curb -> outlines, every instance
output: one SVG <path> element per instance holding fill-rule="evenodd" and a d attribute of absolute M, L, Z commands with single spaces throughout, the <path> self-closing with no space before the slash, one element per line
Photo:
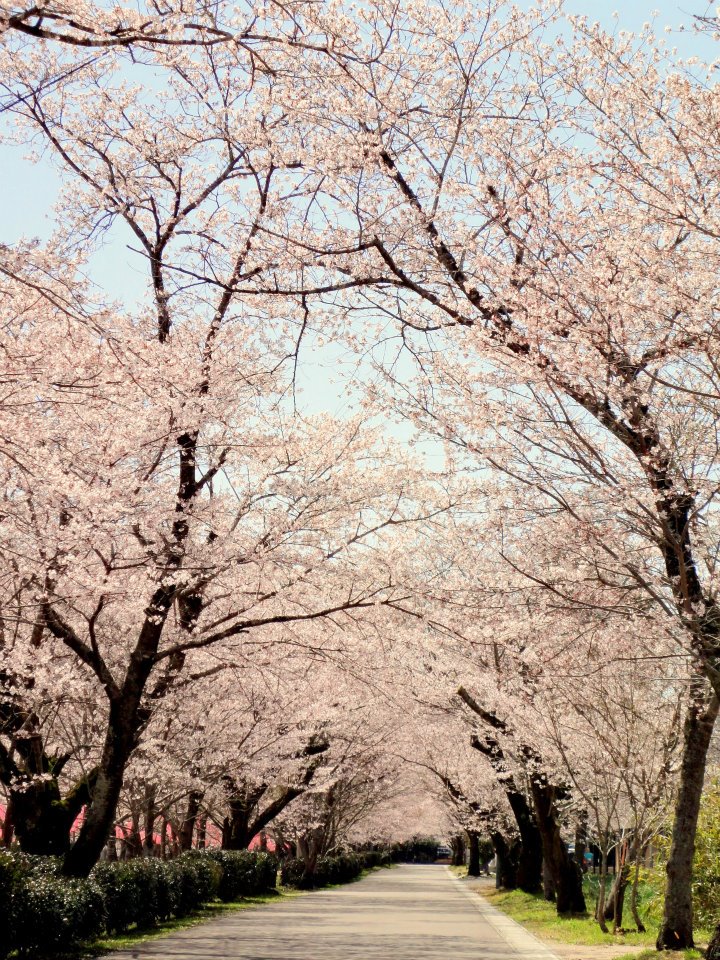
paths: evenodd
<path fill-rule="evenodd" d="M 481 894 L 475 893 L 465 887 L 462 881 L 454 875 L 448 868 L 447 873 L 465 897 L 471 901 L 483 918 L 516 953 L 524 960 L 560 960 L 557 956 L 540 940 L 521 925 L 485 900 Z"/>

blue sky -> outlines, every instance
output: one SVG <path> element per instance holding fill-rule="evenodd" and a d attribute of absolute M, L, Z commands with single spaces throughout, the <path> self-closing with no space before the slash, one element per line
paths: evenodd
<path fill-rule="evenodd" d="M 612 12 L 617 11 L 619 15 L 618 21 L 621 27 L 631 30 L 636 30 L 646 21 L 655 21 L 663 26 L 668 25 L 676 26 L 682 23 L 687 24 L 693 15 L 701 15 L 712 11 L 715 5 L 699 0 L 685 0 L 679 3 L 668 0 L 658 0 L 654 3 L 649 0 L 617 0 L 617 2 L 609 2 L 602 0 L 598 3 L 589 3 L 582 0 L 567 0 L 566 5 L 570 12 L 586 15 L 602 22 L 612 23 Z M 658 17 L 652 16 L 656 12 Z"/>

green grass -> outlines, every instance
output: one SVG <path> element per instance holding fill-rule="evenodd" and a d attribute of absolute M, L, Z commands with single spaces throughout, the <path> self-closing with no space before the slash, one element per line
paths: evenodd
<path fill-rule="evenodd" d="M 540 896 L 527 894 L 520 891 L 503 891 L 487 890 L 482 893 L 494 905 L 538 936 L 564 943 L 583 945 L 598 945 L 610 943 L 651 946 L 655 939 L 655 932 L 638 933 L 633 931 L 615 935 L 603 933 L 595 920 L 589 915 L 582 915 L 559 917 L 553 904 L 546 901 Z M 588 904 L 595 902 L 588 898 Z"/>
<path fill-rule="evenodd" d="M 559 917 L 553 904 L 546 901 L 541 896 L 527 894 L 520 891 L 499 891 L 492 889 L 483 890 L 483 895 L 494 905 L 542 939 L 581 946 L 588 945 L 608 945 L 647 946 L 647 950 L 625 954 L 616 960 L 695 960 L 703 955 L 699 950 L 689 950 L 677 952 L 656 952 L 654 945 L 661 917 L 662 902 L 654 878 L 647 876 L 639 886 L 638 904 L 640 915 L 648 929 L 644 934 L 629 929 L 615 934 L 604 934 L 592 915 L 598 892 L 599 880 L 597 876 L 589 875 L 584 878 L 584 893 L 590 914 Z M 709 940 L 709 931 L 699 930 L 696 934 L 696 940 L 703 944 Z M 625 907 L 625 924 L 632 924 L 628 890 Z"/>
<path fill-rule="evenodd" d="M 541 895 L 531 895 L 518 890 L 510 891 L 487 890 L 482 893 L 497 907 L 540 937 L 568 944 L 587 945 L 618 944 L 632 946 L 641 945 L 650 947 L 654 945 L 656 931 L 647 914 L 652 903 L 650 890 L 642 888 L 639 897 L 641 915 L 648 920 L 649 931 L 642 933 L 626 931 L 615 935 L 603 933 L 598 924 L 590 914 L 559 917 L 553 904 L 544 900 Z M 589 910 L 592 911 L 597 896 L 598 878 L 591 875 L 585 878 L 584 891 Z M 626 923 L 630 922 L 629 904 L 626 903 Z M 653 951 L 649 956 L 655 956 Z"/>
<path fill-rule="evenodd" d="M 616 958 L 616 960 L 699 960 L 703 957 L 701 951 L 694 949 L 688 949 L 681 951 L 663 951 L 659 952 L 654 949 L 650 949 L 637 953 L 629 953 Z"/>

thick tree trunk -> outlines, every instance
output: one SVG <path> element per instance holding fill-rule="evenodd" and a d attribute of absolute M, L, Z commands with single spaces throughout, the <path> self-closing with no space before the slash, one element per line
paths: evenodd
<path fill-rule="evenodd" d="M 679 787 L 676 801 L 670 854 L 666 868 L 666 883 L 663 920 L 657 939 L 657 950 L 669 949 L 679 950 L 693 947 L 692 868 L 699 811 L 709 746 L 718 712 L 719 701 L 716 695 L 710 693 L 709 686 L 705 678 L 695 677 L 691 689 L 691 699 L 685 720 L 683 750 Z"/>
<path fill-rule="evenodd" d="M 96 772 L 92 771 L 89 775 L 76 783 L 62 799 L 57 778 L 33 780 L 26 789 L 11 791 L 9 809 L 13 812 L 16 836 L 22 852 L 47 856 L 63 856 L 70 849 L 71 841 L 70 833 L 74 822 L 82 809 L 90 800 L 95 781 Z"/>
<path fill-rule="evenodd" d="M 720 923 L 716 928 L 714 934 L 705 954 L 705 960 L 720 960 Z"/>
<path fill-rule="evenodd" d="M 515 791 L 508 791 L 507 795 L 520 835 L 521 847 L 517 864 L 516 879 L 517 887 L 527 893 L 536 893 L 541 889 L 543 873 L 543 853 L 542 840 L 538 826 L 530 805 L 525 795 Z"/>
<path fill-rule="evenodd" d="M 555 884 L 556 898 L 556 906 L 558 914 L 573 913 L 586 913 L 586 907 L 582 887 L 582 872 L 569 854 L 560 832 L 555 805 L 555 787 L 534 778 L 532 786 L 536 822 L 542 839 L 543 858 L 547 863 Z"/>
<path fill-rule="evenodd" d="M 252 833 L 250 829 L 250 820 L 251 812 L 244 797 L 232 797 L 229 802 L 229 814 L 225 818 L 223 822 L 222 848 L 229 850 L 242 850 L 247 848 L 252 838 Z"/>
<path fill-rule="evenodd" d="M 549 863 L 543 858 L 542 870 L 543 890 L 543 896 L 546 901 L 551 902 L 555 902 L 556 898 L 556 890 L 554 878 Z"/>
<path fill-rule="evenodd" d="M 616 884 L 614 888 L 613 933 L 623 928 L 623 918 L 625 897 L 630 875 L 630 865 L 624 864 L 621 868 L 616 880 Z M 618 884 L 617 880 L 621 881 Z"/>
<path fill-rule="evenodd" d="M 496 888 L 511 890 L 517 888 L 517 857 L 519 853 L 519 846 L 517 842 L 509 844 L 503 835 L 497 831 L 490 835 L 496 857 Z"/>
<path fill-rule="evenodd" d="M 52 856 L 63 855 L 70 849 L 70 830 L 72 823 L 62 802 L 58 783 L 54 778 L 47 780 L 34 780 L 24 789 L 11 792 L 12 803 L 16 824 L 16 836 L 23 853 Z"/>
<path fill-rule="evenodd" d="M 479 834 L 475 831 L 468 831 L 468 876 L 479 877 L 481 872 L 480 863 Z"/>
<path fill-rule="evenodd" d="M 143 846 L 140 828 L 140 816 L 139 811 L 135 806 L 131 811 L 131 822 L 129 830 L 125 835 L 126 859 L 133 859 L 142 856 L 142 848 Z"/>
<path fill-rule="evenodd" d="M 200 808 L 200 804 L 202 799 L 202 793 L 199 791 L 191 791 L 188 796 L 187 804 L 185 814 L 181 823 L 179 833 L 179 843 L 181 851 L 189 851 L 192 847 L 193 835 Z"/>
<path fill-rule="evenodd" d="M 68 876 L 87 877 L 100 856 L 113 826 L 118 801 L 128 760 L 136 744 L 136 737 L 142 723 L 139 711 L 140 694 L 145 682 L 140 686 L 134 682 L 136 693 L 131 697 L 126 693 L 111 703 L 106 738 L 91 801 L 77 840 L 65 855 L 62 873 Z M 149 664 L 146 669 L 149 674 Z"/>
<path fill-rule="evenodd" d="M 542 882 L 542 842 L 526 796 L 517 787 L 512 777 L 508 777 L 506 760 L 498 736 L 499 731 L 506 731 L 506 724 L 492 713 L 484 710 L 464 688 L 460 687 L 457 692 L 461 699 L 493 732 L 483 737 L 473 736 L 471 740 L 471 746 L 479 751 L 488 759 L 496 773 L 505 791 L 519 830 L 522 848 L 517 868 L 517 885 L 525 892 L 534 893 L 540 890 Z"/>
<path fill-rule="evenodd" d="M 451 865 L 456 866 L 461 866 L 464 864 L 465 856 L 465 844 L 462 836 L 456 835 L 451 838 L 451 851 L 452 849 Z"/>

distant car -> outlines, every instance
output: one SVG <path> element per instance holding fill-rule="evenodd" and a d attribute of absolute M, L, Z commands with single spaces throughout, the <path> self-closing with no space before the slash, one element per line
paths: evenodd
<path fill-rule="evenodd" d="M 437 847 L 437 851 L 436 855 L 438 859 L 446 858 L 451 856 L 451 851 L 450 847 L 444 845 L 440 845 Z"/>

